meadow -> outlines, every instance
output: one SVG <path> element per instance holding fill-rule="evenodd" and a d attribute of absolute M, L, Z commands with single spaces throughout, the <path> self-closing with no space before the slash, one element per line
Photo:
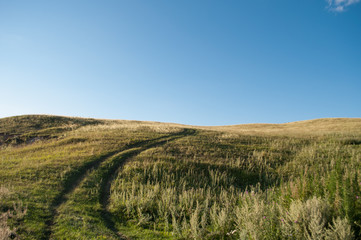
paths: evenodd
<path fill-rule="evenodd" d="M 0 239 L 361 239 L 361 119 L 322 119 L 282 124 L 252 124 L 216 127 L 204 127 L 152 122 L 90 119 L 33 115 L 0 119 Z"/>

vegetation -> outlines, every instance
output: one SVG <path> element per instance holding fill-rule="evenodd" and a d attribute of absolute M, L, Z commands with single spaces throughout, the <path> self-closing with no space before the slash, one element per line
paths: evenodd
<path fill-rule="evenodd" d="M 361 119 L 323 119 L 275 125 L 259 124 L 218 127 L 198 127 L 150 122 L 101 120 L 47 116 L 22 116 L 0 119 L 0 209 L 2 213 L 0 220 L 0 236 L 24 239 L 355 239 L 360 238 L 361 228 Z"/>

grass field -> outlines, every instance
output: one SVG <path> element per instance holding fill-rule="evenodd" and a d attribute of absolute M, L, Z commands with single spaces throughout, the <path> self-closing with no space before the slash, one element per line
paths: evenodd
<path fill-rule="evenodd" d="M 91 119 L 33 115 L 0 119 L 0 239 L 361 239 L 361 119 L 321 119 L 282 124 L 252 124 L 215 127 L 203 127 L 151 122 Z"/>

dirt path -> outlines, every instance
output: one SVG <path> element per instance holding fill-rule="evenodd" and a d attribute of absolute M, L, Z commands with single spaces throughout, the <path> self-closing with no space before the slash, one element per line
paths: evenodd
<path fill-rule="evenodd" d="M 127 160 L 148 149 L 165 144 L 166 143 L 195 133 L 195 130 L 189 129 L 185 129 L 181 132 L 149 140 L 137 142 L 128 146 L 124 149 L 107 153 L 90 161 L 71 173 L 70 174 L 64 184 L 64 188 L 53 201 L 50 207 L 50 211 L 51 215 L 49 220 L 46 223 L 46 227 L 44 231 L 44 239 L 47 240 L 51 239 L 53 231 L 54 222 L 59 213 L 60 207 L 67 202 L 68 198 L 86 179 L 90 172 L 97 170 L 103 162 L 112 158 L 112 164 L 102 173 L 103 177 L 100 187 L 99 195 L 100 202 L 102 206 L 102 214 L 103 220 L 107 227 L 121 239 L 128 239 L 117 231 L 112 220 L 111 214 L 108 212 L 107 207 L 109 203 L 111 181 L 113 181 L 119 170 Z"/>
<path fill-rule="evenodd" d="M 115 223 L 113 222 L 111 213 L 108 211 L 108 207 L 110 198 L 110 190 L 112 181 L 115 180 L 116 177 L 124 164 L 133 157 L 148 149 L 160 146 L 166 143 L 189 135 L 193 135 L 196 130 L 186 129 L 183 132 L 173 135 L 165 139 L 159 140 L 155 142 L 134 150 L 126 152 L 115 159 L 115 163 L 109 169 L 103 180 L 99 194 L 100 194 L 100 202 L 102 205 L 102 216 L 104 221 L 108 228 L 114 232 L 121 239 L 128 239 L 127 237 L 120 233 L 118 231 L 115 227 Z"/>

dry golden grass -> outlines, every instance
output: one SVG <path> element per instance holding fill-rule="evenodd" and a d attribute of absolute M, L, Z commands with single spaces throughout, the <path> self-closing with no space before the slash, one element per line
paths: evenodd
<path fill-rule="evenodd" d="M 352 135 L 353 134 L 361 134 L 361 118 L 323 118 L 325 119 L 320 119 L 301 121 L 287 123 L 281 124 L 247 124 L 237 125 L 221 126 L 199 127 L 201 129 L 218 131 L 236 134 L 259 135 L 287 135 L 291 136 L 298 135 L 317 135 L 340 134 Z"/>
<path fill-rule="evenodd" d="M 152 122 L 141 121 L 119 120 L 109 120 L 104 122 L 104 124 L 94 125 L 89 125 L 81 128 L 80 131 L 91 131 L 95 132 L 101 130 L 117 130 L 124 129 L 130 131 L 136 131 L 143 130 L 156 132 L 169 133 L 173 133 L 178 132 L 180 131 L 182 126 L 177 124 L 166 123 Z"/>

